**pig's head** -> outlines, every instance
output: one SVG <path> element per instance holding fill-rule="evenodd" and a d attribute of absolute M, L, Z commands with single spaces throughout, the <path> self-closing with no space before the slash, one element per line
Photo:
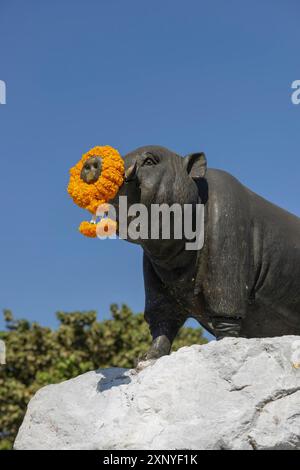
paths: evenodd
<path fill-rule="evenodd" d="M 198 195 L 197 186 L 194 181 L 204 177 L 206 172 L 206 159 L 204 154 L 200 152 L 191 154 L 183 158 L 175 153 L 163 147 L 157 146 L 145 146 L 137 149 L 129 153 L 124 157 L 125 167 L 125 182 L 119 193 L 128 196 L 129 203 L 141 203 L 149 207 L 152 203 L 159 204 L 165 203 L 170 205 L 174 203 L 184 204 L 196 202 Z"/>
<path fill-rule="evenodd" d="M 190 154 L 183 158 L 179 155 L 161 146 L 145 146 L 137 149 L 129 153 L 124 157 L 125 167 L 125 181 L 113 203 L 118 210 L 119 205 L 118 196 L 127 196 L 127 203 L 129 208 L 133 204 L 140 203 L 147 207 L 149 215 L 148 224 L 150 229 L 151 220 L 150 215 L 151 204 L 166 204 L 170 206 L 177 202 L 182 208 L 184 204 L 190 204 L 194 205 L 199 202 L 199 183 L 205 182 L 204 178 L 206 171 L 206 159 L 204 153 L 201 152 Z M 142 244 L 145 248 L 158 250 L 159 252 L 165 247 L 170 247 L 171 242 L 167 240 L 159 240 L 158 244 L 156 240 L 146 240 L 141 239 L 134 241 Z M 132 218 L 128 217 L 128 223 L 132 222 Z M 132 241 L 129 236 L 128 241 Z"/>

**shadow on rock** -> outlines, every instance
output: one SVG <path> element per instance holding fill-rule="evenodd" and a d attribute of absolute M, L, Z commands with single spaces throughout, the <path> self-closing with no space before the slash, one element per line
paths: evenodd
<path fill-rule="evenodd" d="M 111 388 L 130 383 L 131 379 L 129 375 L 129 370 L 124 368 L 112 368 L 108 369 L 100 369 L 95 372 L 102 376 L 99 381 L 97 385 L 97 392 L 103 392 L 111 389 Z"/>

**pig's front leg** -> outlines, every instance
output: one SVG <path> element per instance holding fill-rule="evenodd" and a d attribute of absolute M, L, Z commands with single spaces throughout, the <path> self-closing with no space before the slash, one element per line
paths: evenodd
<path fill-rule="evenodd" d="M 148 258 L 144 255 L 144 274 L 146 301 L 145 306 L 145 312 L 144 317 L 149 326 L 152 338 L 152 343 L 148 351 L 138 359 L 138 368 L 141 368 L 152 363 L 159 358 L 170 353 L 172 344 L 179 330 L 186 320 L 186 313 L 182 311 L 158 277 L 154 271 Z"/>

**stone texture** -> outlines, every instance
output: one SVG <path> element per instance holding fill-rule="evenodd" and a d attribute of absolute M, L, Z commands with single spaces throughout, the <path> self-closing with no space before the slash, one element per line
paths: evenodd
<path fill-rule="evenodd" d="M 213 341 L 207 345 L 187 347 L 159 360 L 153 365 L 139 372 L 116 368 L 93 371 L 57 385 L 52 385 L 42 388 L 30 402 L 27 413 L 15 443 L 15 449 L 219 449 L 300 449 L 300 338 L 291 336 L 270 339 L 225 339 L 217 343 Z"/>

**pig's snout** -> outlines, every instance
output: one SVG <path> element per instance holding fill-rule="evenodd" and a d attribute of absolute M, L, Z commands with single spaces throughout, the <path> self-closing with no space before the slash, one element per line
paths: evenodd
<path fill-rule="evenodd" d="M 130 166 L 129 167 L 125 172 L 125 182 L 127 183 L 134 180 L 136 178 L 137 174 L 137 164 L 136 162 Z"/>
<path fill-rule="evenodd" d="M 94 156 L 87 159 L 84 164 L 81 171 L 81 179 L 85 182 L 89 184 L 95 183 L 98 180 L 101 173 L 101 158 L 96 156 Z"/>

